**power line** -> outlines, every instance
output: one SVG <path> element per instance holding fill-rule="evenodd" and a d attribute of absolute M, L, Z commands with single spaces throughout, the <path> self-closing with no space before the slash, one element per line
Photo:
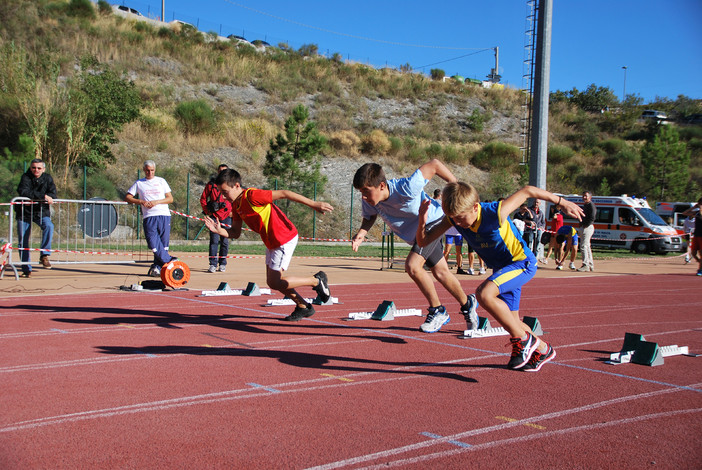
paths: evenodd
<path fill-rule="evenodd" d="M 472 53 L 467 54 L 459 56 L 454 58 L 448 59 L 430 64 L 425 65 L 418 67 L 415 68 L 417 69 L 421 69 L 432 66 L 452 61 L 460 59 L 466 57 L 478 54 L 478 53 L 491 50 L 494 50 L 494 48 L 485 48 Z"/>

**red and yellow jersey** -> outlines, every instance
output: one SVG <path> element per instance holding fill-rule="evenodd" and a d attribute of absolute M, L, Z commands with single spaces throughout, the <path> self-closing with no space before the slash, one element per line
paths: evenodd
<path fill-rule="evenodd" d="M 243 221 L 252 230 L 260 235 L 265 246 L 269 249 L 275 249 L 292 240 L 298 233 L 296 228 L 293 224 L 285 215 L 280 208 L 272 203 L 272 191 L 253 188 L 247 188 L 233 203 L 232 221 Z"/>

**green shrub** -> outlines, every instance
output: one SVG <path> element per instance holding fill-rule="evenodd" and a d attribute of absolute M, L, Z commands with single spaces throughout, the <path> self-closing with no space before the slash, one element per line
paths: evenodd
<path fill-rule="evenodd" d="M 91 0 L 71 0 L 66 7 L 66 13 L 71 16 L 82 18 L 86 18 L 90 19 L 95 17 L 95 11 L 92 4 Z"/>
<path fill-rule="evenodd" d="M 178 104 L 175 110 L 175 117 L 185 134 L 191 135 L 198 134 L 207 134 L 216 131 L 216 121 L 214 113 L 209 104 L 204 100 L 196 100 L 194 101 L 185 101 Z"/>
<path fill-rule="evenodd" d="M 99 0 L 97 4 L 98 6 L 98 11 L 101 15 L 105 15 L 112 14 L 112 8 L 110 4 L 105 0 Z"/>
<path fill-rule="evenodd" d="M 392 155 L 397 155 L 401 151 L 403 147 L 403 143 L 401 139 L 397 137 L 391 136 L 390 135 L 389 140 L 391 145 L 388 153 Z"/>
<path fill-rule="evenodd" d="M 555 144 L 548 147 L 547 155 L 547 159 L 549 163 L 554 164 L 562 164 L 567 162 L 575 155 L 575 151 L 569 147 Z"/>
<path fill-rule="evenodd" d="M 473 165 L 483 170 L 492 170 L 500 168 L 511 168 L 520 161 L 520 152 L 519 148 L 513 145 L 502 142 L 495 141 L 487 144 L 477 153 L 473 157 L 472 161 Z"/>

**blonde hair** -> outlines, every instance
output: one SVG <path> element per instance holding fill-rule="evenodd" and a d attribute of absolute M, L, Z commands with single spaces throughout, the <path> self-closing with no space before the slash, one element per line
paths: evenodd
<path fill-rule="evenodd" d="M 444 187 L 442 194 L 442 207 L 445 214 L 451 217 L 469 211 L 480 199 L 477 191 L 472 185 L 461 182 L 449 183 Z"/>

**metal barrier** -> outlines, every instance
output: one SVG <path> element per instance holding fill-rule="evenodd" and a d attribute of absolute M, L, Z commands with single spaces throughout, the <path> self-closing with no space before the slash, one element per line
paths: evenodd
<path fill-rule="evenodd" d="M 36 265 L 40 256 L 31 256 L 37 252 L 46 252 L 50 254 L 50 264 L 85 264 L 150 262 L 153 254 L 148 248 L 143 237 L 140 238 L 141 216 L 137 206 L 121 201 L 109 201 L 99 198 L 84 200 L 54 199 L 53 204 L 48 205 L 51 214 L 50 219 L 53 226 L 53 235 L 50 249 L 42 250 L 42 205 L 46 211 L 47 205 L 18 196 L 11 201 L 9 215 L 8 241 L 3 248 L 5 259 L 0 270 L 0 279 L 6 270 L 11 268 L 18 280 L 17 266 Z M 20 226 L 29 227 L 30 233 L 25 247 L 20 238 L 23 231 Z M 30 254 L 22 256 L 22 252 Z"/>

